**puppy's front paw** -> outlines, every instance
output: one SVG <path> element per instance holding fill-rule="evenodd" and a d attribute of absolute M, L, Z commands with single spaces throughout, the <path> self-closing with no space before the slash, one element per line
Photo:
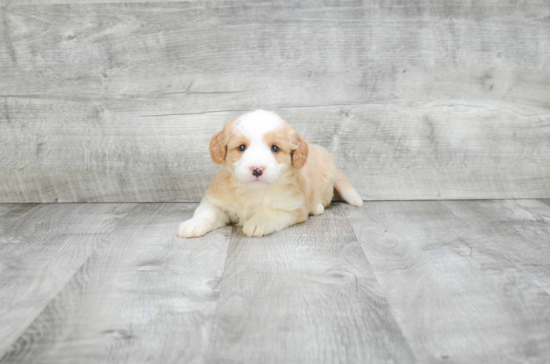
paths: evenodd
<path fill-rule="evenodd" d="M 257 237 L 267 235 L 274 232 L 278 229 L 275 224 L 269 221 L 266 221 L 253 219 L 246 222 L 243 226 L 243 232 L 246 236 L 253 237 Z"/>
<path fill-rule="evenodd" d="M 325 210 L 323 205 L 322 203 L 318 203 L 315 208 L 312 214 L 315 215 L 319 215 L 323 214 Z"/>
<path fill-rule="evenodd" d="M 178 228 L 177 235 L 180 238 L 188 238 L 199 237 L 204 235 L 211 230 L 209 222 L 207 220 L 198 218 L 193 218 L 181 223 Z"/>

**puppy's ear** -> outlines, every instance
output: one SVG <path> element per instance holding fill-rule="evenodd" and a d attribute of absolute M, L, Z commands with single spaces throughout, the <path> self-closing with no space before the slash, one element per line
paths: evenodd
<path fill-rule="evenodd" d="M 293 165 L 297 170 L 303 167 L 307 161 L 308 157 L 308 146 L 307 142 L 302 139 L 298 134 L 299 133 L 294 132 L 291 138 L 292 161 Z"/>
<path fill-rule="evenodd" d="M 225 158 L 226 154 L 226 145 L 224 129 L 214 135 L 210 142 L 209 149 L 210 155 L 213 162 L 217 164 L 221 164 Z"/>

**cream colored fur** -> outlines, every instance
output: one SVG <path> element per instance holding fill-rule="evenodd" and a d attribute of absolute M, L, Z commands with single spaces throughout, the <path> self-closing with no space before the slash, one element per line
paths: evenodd
<path fill-rule="evenodd" d="M 194 214 L 193 218 L 180 224 L 177 235 L 182 238 L 198 237 L 230 223 L 242 226 L 244 234 L 248 236 L 263 236 L 304 221 L 311 215 L 320 215 L 330 205 L 335 188 L 348 203 L 360 207 L 363 203 L 359 195 L 351 185 L 346 175 L 337 169 L 330 154 L 320 146 L 306 143 L 279 115 L 263 110 L 257 110 L 247 113 L 225 125 L 224 129 L 214 136 L 210 144 L 210 153 L 214 162 L 220 164 L 219 170 Z M 272 150 L 272 146 L 277 146 L 279 151 Z M 262 171 L 259 176 L 254 171 Z"/>

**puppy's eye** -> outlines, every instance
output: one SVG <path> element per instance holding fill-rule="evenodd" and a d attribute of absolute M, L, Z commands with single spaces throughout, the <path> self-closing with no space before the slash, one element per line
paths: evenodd
<path fill-rule="evenodd" d="M 246 150 L 246 146 L 244 145 L 240 145 L 238 148 L 238 150 L 242 152 Z"/>
<path fill-rule="evenodd" d="M 280 149 L 278 146 L 274 145 L 271 147 L 272 152 L 277 153 Z"/>

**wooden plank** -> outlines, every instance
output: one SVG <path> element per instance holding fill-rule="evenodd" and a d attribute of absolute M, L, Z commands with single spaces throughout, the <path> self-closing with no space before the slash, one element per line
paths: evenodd
<path fill-rule="evenodd" d="M 539 200 L 531 199 L 517 199 L 519 200 L 514 200 L 514 202 L 535 216 L 536 223 L 533 230 L 541 230 L 550 232 L 550 199 L 543 199 Z M 532 224 L 522 225 L 527 228 L 531 228 L 534 226 Z"/>
<path fill-rule="evenodd" d="M 321 144 L 333 154 L 338 165 L 350 179 L 365 200 L 472 198 L 513 198 L 550 196 L 550 169 L 546 168 L 550 153 L 550 132 L 537 116 L 514 116 L 505 111 L 481 107 L 439 106 L 415 108 L 377 105 L 358 105 L 284 109 L 276 110 L 284 117 L 310 142 Z M 208 155 L 209 138 L 225 123 L 241 113 L 235 112 L 144 118 L 129 105 L 127 111 L 110 113 L 110 117 L 99 120 L 93 113 L 93 106 L 86 102 L 67 102 L 62 106 L 55 102 L 33 100 L 29 103 L 11 103 L 11 124 L 3 124 L 8 131 L 1 134 L 14 136 L 4 144 L 4 164 L 0 167 L 6 172 L 0 176 L 0 186 L 4 191 L 4 201 L 18 202 L 71 201 L 115 202 L 120 201 L 200 201 L 217 168 Z M 27 129 L 21 128 L 27 121 L 28 113 L 40 114 L 33 120 L 41 134 L 35 141 L 42 146 L 39 152 L 34 142 L 24 143 L 19 142 L 29 137 Z M 69 127 L 58 123 L 60 111 L 72 120 L 82 120 Z M 418 122 L 409 122 L 413 116 Z"/>
<path fill-rule="evenodd" d="M 35 204 L 0 204 L 0 243 L 11 242 L 14 237 L 12 233 L 17 227 L 25 221 L 25 216 L 32 215 L 31 213 L 37 205 Z"/>
<path fill-rule="evenodd" d="M 212 320 L 218 296 L 218 286 L 223 270 L 231 228 L 227 227 L 209 234 L 204 238 L 184 240 L 176 238 L 177 225 L 184 219 L 190 218 L 196 205 L 168 204 L 139 204 L 108 237 L 102 247 L 96 251 L 11 348 L 0 362 L 5 363 L 146 363 L 200 363 L 208 346 Z"/>
<path fill-rule="evenodd" d="M 550 294 L 550 208 L 538 200 L 507 200 L 505 201 L 476 201 L 468 202 L 448 201 L 444 202 L 453 212 L 478 232 L 496 242 L 501 250 L 501 255 L 519 268 L 537 284 Z"/>
<path fill-rule="evenodd" d="M 69 280 L 94 250 L 130 210 L 133 205 L 123 204 L 61 204 L 59 205 L 26 205 L 10 206 L 0 205 L 2 211 L 9 209 L 12 215 L 19 215 L 19 220 L 3 214 L 0 218 L 0 263 L 0 358 L 10 346 L 22 334 L 49 302 Z"/>
<path fill-rule="evenodd" d="M 419 202 L 369 202 L 360 210 L 344 205 L 348 217 L 397 320 L 419 362 L 487 363 L 516 362 L 544 363 L 550 355 L 550 348 L 547 344 L 550 338 L 550 295 L 528 279 L 506 254 L 512 250 L 486 231 L 475 229 L 451 212 L 441 201 Z M 464 205 L 474 202 L 455 202 Z M 495 206 L 503 203 L 494 201 Z M 480 218 L 472 214 L 472 219 Z"/>
<path fill-rule="evenodd" d="M 204 1 L 121 4 L 7 6 L 2 9 L 0 31 L 0 202 L 150 201 L 199 201 L 216 169 L 207 156 L 208 140 L 223 124 L 247 109 L 262 108 L 278 111 L 308 139 L 328 148 L 365 199 L 550 198 L 549 143 L 550 103 L 550 8 L 546 1 L 484 1 L 437 4 L 430 1 L 387 1 L 384 5 L 351 1 L 331 2 L 244 2 L 231 0 L 218 4 Z"/>
<path fill-rule="evenodd" d="M 116 0 L 0 0 L 0 6 L 13 5 L 11 6 L 32 5 L 63 5 L 70 4 L 68 5 L 87 4 L 97 4 L 120 3 L 139 3 L 144 1 L 142 0 L 124 0 L 120 1 Z M 147 3 L 168 2 L 174 1 L 175 2 L 182 0 L 148 0 Z M 186 0 L 187 3 L 193 0 Z"/>
<path fill-rule="evenodd" d="M 2 52 L 2 94 L 72 99 L 80 97 L 102 99 L 111 96 L 121 99 L 154 98 L 161 104 L 172 99 L 181 112 L 197 112 L 248 109 L 253 101 L 266 108 L 393 101 L 418 102 L 452 100 L 468 101 L 513 100 L 547 106 L 549 61 L 547 16 L 550 8 L 545 0 L 499 2 L 495 0 L 437 5 L 427 1 L 412 1 L 405 4 L 398 0 L 388 1 L 383 8 L 379 4 L 350 1 L 320 3 L 310 2 L 297 7 L 291 1 L 243 2 L 230 0 L 217 5 L 207 1 L 165 3 L 61 5 L 51 6 L 9 6 L 4 8 L 4 32 Z M 523 69 L 508 69 L 513 66 L 523 65 Z"/>
<path fill-rule="evenodd" d="M 130 3 L 144 3 L 144 0 L 0 0 L 0 6 L 18 6 L 25 5 L 29 6 L 50 5 L 68 5 L 91 4 Z M 177 2 L 183 2 L 180 0 L 148 0 L 147 3 L 156 4 L 154 3 Z M 196 2 L 195 0 L 185 0 L 186 3 L 193 3 L 193 2 L 201 4 L 205 1 Z"/>
<path fill-rule="evenodd" d="M 435 4 L 427 0 L 414 0 L 412 2 L 418 10 L 423 10 L 431 7 L 431 13 L 438 13 L 451 15 L 465 13 L 473 9 L 498 12 L 502 8 L 509 8 L 514 5 L 522 8 L 533 7 L 538 7 L 545 8 L 548 4 L 542 0 L 525 0 L 520 2 L 512 0 L 504 2 L 496 0 L 483 0 L 472 4 L 456 1 L 443 4 Z M 84 4 L 137 3 L 144 2 L 141 0 L 0 0 L 0 5 L 10 5 L 14 6 L 21 5 L 36 5 L 71 4 L 69 5 Z M 326 2 L 329 8 L 335 4 L 361 9 L 361 5 L 372 8 L 374 4 L 366 3 L 367 4 L 360 3 L 354 0 Z M 201 8 L 209 4 L 209 1 L 199 0 L 186 0 L 185 3 Z M 171 2 L 183 2 L 180 0 L 150 0 L 146 2 L 153 4 Z M 387 2 L 386 7 L 393 7 L 397 8 L 397 5 L 408 5 L 399 2 L 398 0 L 392 0 Z M 289 0 L 280 1 L 290 8 L 292 4 Z M 251 1 L 251 3 L 256 3 L 259 1 Z M 413 8 L 410 5 L 406 8 Z M 272 2 L 263 2 L 269 4 Z"/>
<path fill-rule="evenodd" d="M 413 363 L 414 358 L 393 317 L 349 224 L 337 203 L 326 210 L 323 216 L 312 217 L 304 223 L 263 238 L 246 238 L 240 228 L 235 228 L 229 249 L 216 316 L 216 328 L 208 362 L 222 363 Z"/>

